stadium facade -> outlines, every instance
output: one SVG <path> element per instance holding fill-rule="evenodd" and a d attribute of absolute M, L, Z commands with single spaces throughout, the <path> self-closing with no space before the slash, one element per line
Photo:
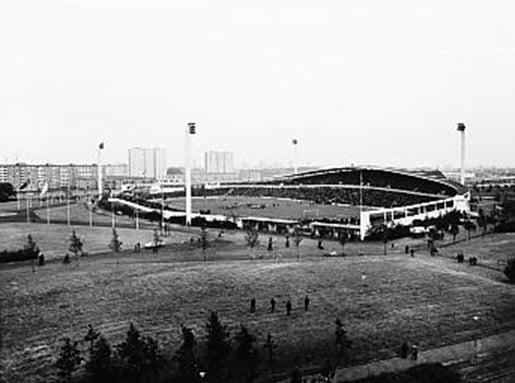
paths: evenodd
<path fill-rule="evenodd" d="M 357 218 L 341 223 L 327 223 L 326 226 L 332 227 L 334 232 L 341 231 L 349 231 L 363 239 L 372 226 L 401 224 L 410 225 L 416 220 L 438 217 L 454 210 L 468 212 L 470 195 L 465 187 L 459 183 L 448 179 L 439 171 L 394 169 L 395 168 L 363 167 L 335 167 L 282 176 L 266 181 L 254 183 L 240 183 L 222 184 L 210 187 L 209 194 L 287 198 L 298 200 L 308 200 L 316 203 L 360 206 L 364 207 Z M 314 222 L 315 226 L 323 226 L 324 222 Z"/>

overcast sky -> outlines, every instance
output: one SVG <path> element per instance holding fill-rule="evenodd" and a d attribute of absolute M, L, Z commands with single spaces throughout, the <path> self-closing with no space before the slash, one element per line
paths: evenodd
<path fill-rule="evenodd" d="M 468 165 L 515 166 L 515 3 L 511 0 L 383 1 L 220 0 L 46 1 L 0 0 L 0 161 L 94 163 L 98 142 L 105 141 L 105 155 L 107 162 L 127 162 L 127 149 L 132 146 L 153 146 L 167 148 L 169 165 L 183 164 L 185 123 L 195 120 L 199 131 L 193 143 L 197 157 L 206 149 L 234 151 L 237 166 L 292 162 L 292 138 L 298 138 L 299 163 L 317 165 L 373 164 L 387 166 L 441 166 L 459 164 L 459 145 L 456 123 L 462 121 L 467 125 Z"/>

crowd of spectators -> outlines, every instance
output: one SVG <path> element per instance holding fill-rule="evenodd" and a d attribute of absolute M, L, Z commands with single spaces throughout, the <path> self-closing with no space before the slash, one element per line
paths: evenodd
<path fill-rule="evenodd" d="M 205 190 L 205 195 L 212 196 L 218 195 L 233 196 L 258 197 L 264 197 L 287 198 L 295 200 L 303 200 L 312 202 L 318 204 L 324 204 L 329 205 L 334 204 L 359 205 L 362 198 L 363 206 L 386 207 L 395 207 L 421 203 L 436 200 L 436 198 L 427 196 L 405 193 L 396 191 L 392 191 L 364 188 L 361 197 L 359 187 L 353 188 L 334 188 L 329 186 L 313 187 L 304 187 L 300 186 L 296 187 L 242 187 L 232 187 L 211 189 Z M 204 191 L 198 189 L 192 195 L 204 195 Z"/>
<path fill-rule="evenodd" d="M 441 183 L 436 180 L 426 179 L 407 174 L 395 173 L 379 170 L 374 170 L 368 169 L 363 171 L 355 170 L 350 171 L 346 170 L 338 172 L 313 175 L 291 180 L 291 184 L 304 184 L 309 185 L 314 184 L 339 185 L 337 184 L 352 185 L 360 185 L 385 188 L 397 189 L 430 194 L 453 196 L 456 194 L 456 189 L 452 186 Z"/>

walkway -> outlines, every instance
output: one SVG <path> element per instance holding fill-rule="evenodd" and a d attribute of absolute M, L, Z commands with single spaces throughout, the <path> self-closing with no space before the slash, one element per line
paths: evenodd
<path fill-rule="evenodd" d="M 444 365 L 459 364 L 459 363 L 469 365 L 480 364 L 483 357 L 502 351 L 515 351 L 515 329 L 504 333 L 475 340 L 437 348 L 419 351 L 419 356 L 417 361 L 406 360 L 398 357 L 345 368 L 338 368 L 332 382 L 350 382 L 371 376 L 375 376 L 385 373 L 391 373 L 398 372 L 409 369 L 417 364 L 436 363 L 440 363 Z M 318 375 L 302 377 L 305 381 L 310 382 Z M 290 382 L 285 380 L 280 383 Z M 515 366 L 513 373 L 515 375 Z"/>

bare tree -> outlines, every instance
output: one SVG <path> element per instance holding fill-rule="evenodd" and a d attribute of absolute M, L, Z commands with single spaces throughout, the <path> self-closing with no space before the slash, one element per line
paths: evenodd
<path fill-rule="evenodd" d="M 203 227 L 202 225 L 199 239 L 200 241 L 200 246 L 202 250 L 203 256 L 203 260 L 206 261 L 206 252 L 205 254 L 206 249 L 210 246 L 208 234 L 207 230 L 206 229 L 204 225 Z"/>
<path fill-rule="evenodd" d="M 296 249 L 296 255 L 298 260 L 300 258 L 300 254 L 299 250 L 301 241 L 302 243 L 303 238 L 300 234 L 300 229 L 297 225 L 294 229 L 294 234 L 293 238 Z"/>
<path fill-rule="evenodd" d="M 252 260 L 253 256 L 253 248 L 257 246 L 259 242 L 259 235 L 258 231 L 254 228 L 249 228 L 246 232 L 245 237 L 246 243 L 250 250 L 250 257 Z"/>

